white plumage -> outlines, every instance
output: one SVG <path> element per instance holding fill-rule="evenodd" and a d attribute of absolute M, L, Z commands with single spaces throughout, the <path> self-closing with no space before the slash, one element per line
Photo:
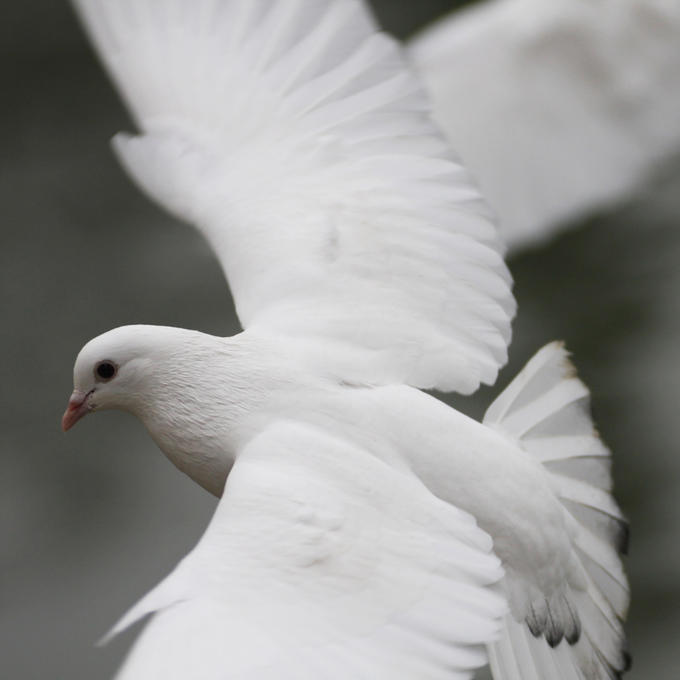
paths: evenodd
<path fill-rule="evenodd" d="M 432 98 L 436 119 L 481 185 L 483 194 L 499 217 L 500 231 L 511 250 L 544 240 L 572 221 L 625 200 L 645 185 L 654 171 L 680 151 L 680 7 L 676 0 L 488 0 L 446 17 L 414 38 L 407 48 Z"/>
<path fill-rule="evenodd" d="M 512 668 L 518 667 L 521 678 L 559 678 L 559 668 L 573 678 L 610 678 L 614 669 L 620 670 L 628 665 L 623 624 L 629 604 L 629 589 L 618 554 L 627 550 L 627 524 L 611 495 L 610 454 L 594 430 L 589 414 L 589 392 L 574 372 L 562 347 L 554 344 L 542 349 L 487 410 L 484 423 L 518 441 L 523 449 L 541 463 L 549 476 L 549 484 L 566 511 L 566 525 L 575 554 L 583 568 L 581 589 L 567 583 L 550 598 L 540 597 L 531 604 L 526 627 L 509 617 L 501 640 L 491 648 L 491 662 L 496 680 L 514 679 Z M 558 636 L 575 637 L 570 650 L 574 657 L 563 660 L 556 654 L 549 654 L 531 638 L 530 633 L 543 619 L 549 627 L 563 619 L 567 625 L 557 625 Z M 505 588 L 512 602 L 520 577 L 511 573 L 506 576 Z"/>
<path fill-rule="evenodd" d="M 284 679 L 366 677 L 457 679 L 469 677 L 469 670 L 483 663 L 485 656 L 479 641 L 499 634 L 499 615 L 506 609 L 502 598 L 485 589 L 503 574 L 498 560 L 490 554 L 491 542 L 469 517 L 444 502 L 435 502 L 421 483 L 390 468 L 364 451 L 310 426 L 279 421 L 249 442 L 229 476 L 223 500 L 201 542 L 168 579 L 149 594 L 122 622 L 121 628 L 149 611 L 160 611 L 141 637 L 120 677 L 172 680 L 220 678 Z M 167 660 L 159 674 L 158 657 Z M 181 641 L 179 648 L 167 645 L 171 640 Z"/>
<path fill-rule="evenodd" d="M 127 0 L 77 3 L 105 61 L 144 133 L 141 137 L 119 137 L 116 146 L 123 163 L 144 190 L 180 217 L 197 224 L 216 250 L 228 278 L 242 325 L 290 337 L 312 357 L 321 351 L 320 368 L 337 370 L 346 380 L 365 383 L 404 382 L 422 387 L 472 392 L 483 382 L 494 383 L 499 366 L 506 362 L 514 304 L 498 236 L 480 196 L 429 119 L 426 99 L 418 82 L 405 67 L 397 43 L 376 31 L 361 2 L 294 1 L 275 3 L 252 0 L 192 3 Z"/>
<path fill-rule="evenodd" d="M 65 429 L 91 410 L 117 408 L 135 413 L 172 462 L 222 501 L 203 539 L 175 571 L 124 618 L 114 633 L 150 612 L 155 614 L 119 675 L 122 680 L 317 678 L 467 678 L 489 658 L 498 680 L 556 677 L 596 680 L 615 677 L 628 666 L 621 623 L 628 603 L 628 587 L 618 557 L 624 522 L 610 494 L 609 453 L 592 432 L 585 389 L 558 344 L 543 349 L 477 423 L 416 388 L 435 387 L 466 392 L 494 379 L 505 358 L 514 304 L 495 229 L 478 194 L 429 117 L 428 103 L 394 42 L 377 31 L 361 3 L 350 0 L 77 0 L 84 22 L 139 124 L 142 135 L 117 137 L 116 148 L 125 167 L 147 193 L 179 217 L 196 223 L 214 247 L 229 280 L 245 331 L 230 339 L 180 329 L 139 326 L 119 328 L 90 341 L 78 355 Z"/>

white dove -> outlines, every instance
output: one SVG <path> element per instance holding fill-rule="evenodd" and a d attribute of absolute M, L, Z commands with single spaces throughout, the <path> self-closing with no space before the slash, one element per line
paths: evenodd
<path fill-rule="evenodd" d="M 214 247 L 227 275 L 245 332 L 225 339 L 183 329 L 137 326 L 118 328 L 88 342 L 75 360 L 74 391 L 62 424 L 66 430 L 90 411 L 115 408 L 136 414 L 171 461 L 221 500 L 203 539 L 174 572 L 125 616 L 114 633 L 148 613 L 155 613 L 118 676 L 123 680 L 328 679 L 412 680 L 468 678 L 489 659 L 497 680 L 596 680 L 617 677 L 628 666 L 622 623 L 630 597 L 619 557 L 626 526 L 610 493 L 609 452 L 596 436 L 587 411 L 588 394 L 557 343 L 543 348 L 493 404 L 481 425 L 418 389 L 473 391 L 482 383 L 493 383 L 505 359 L 514 304 L 496 230 L 475 188 L 430 119 L 427 100 L 394 41 L 378 31 L 361 1 L 338 0 L 77 0 L 79 13 L 141 129 L 140 136 L 118 136 L 114 145 L 125 167 L 148 194 L 179 217 L 196 224 Z"/>
<path fill-rule="evenodd" d="M 479 183 L 483 193 L 498 216 L 501 234 L 511 250 L 544 240 L 578 218 L 628 199 L 643 187 L 656 169 L 680 151 L 680 1 L 668 0 L 485 0 L 449 15 L 413 38 L 408 44 L 409 56 L 417 67 L 431 97 L 436 120 Z"/>

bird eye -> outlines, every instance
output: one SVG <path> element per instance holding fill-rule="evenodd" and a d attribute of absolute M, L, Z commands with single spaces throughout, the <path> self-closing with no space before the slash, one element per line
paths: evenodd
<path fill-rule="evenodd" d="M 116 375 L 117 371 L 117 366 L 112 362 L 107 360 L 101 362 L 96 365 L 95 370 L 95 374 L 98 379 L 102 381 L 108 381 L 112 379 Z"/>

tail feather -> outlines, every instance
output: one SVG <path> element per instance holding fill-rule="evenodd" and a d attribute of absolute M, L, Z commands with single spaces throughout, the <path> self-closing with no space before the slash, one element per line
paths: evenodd
<path fill-rule="evenodd" d="M 548 600 L 537 610 L 533 605 L 527 620 L 518 622 L 509 616 L 503 637 L 488 651 L 495 680 L 529 680 L 553 678 L 560 680 L 610 680 L 618 678 L 630 665 L 623 626 L 629 602 L 629 588 L 620 558 L 627 548 L 628 525 L 611 494 L 611 454 L 594 429 L 590 415 L 588 390 L 578 378 L 562 344 L 552 343 L 542 349 L 488 409 L 484 422 L 512 439 L 544 466 L 555 495 L 564 507 L 566 524 L 571 534 L 574 554 L 583 568 L 585 587 L 576 588 L 565 583 L 565 596 Z M 563 624 L 551 634 L 553 618 Z M 571 620 L 575 626 L 564 625 Z"/>
<path fill-rule="evenodd" d="M 582 529 L 575 535 L 574 544 L 583 565 L 596 586 L 601 591 L 620 619 L 625 618 L 629 601 L 629 590 L 626 576 L 617 552 L 613 546 L 600 540 L 586 529 Z"/>
<path fill-rule="evenodd" d="M 506 620 L 506 624 L 501 638 L 489 651 L 491 668 L 494 678 L 505 680 L 584 680 L 577 666 L 569 662 L 570 647 L 564 642 L 554 648 L 549 647 L 544 640 L 535 638 L 526 626 L 509 616 Z"/>

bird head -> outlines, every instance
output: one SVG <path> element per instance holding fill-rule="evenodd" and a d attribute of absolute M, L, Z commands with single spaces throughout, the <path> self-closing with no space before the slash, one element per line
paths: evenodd
<path fill-rule="evenodd" d="M 117 409 L 130 412 L 142 418 L 149 409 L 157 408 L 165 395 L 187 398 L 194 385 L 198 365 L 211 365 L 207 352 L 212 356 L 223 343 L 220 339 L 194 331 L 177 328 L 145 325 L 131 325 L 114 329 L 91 340 L 79 351 L 74 368 L 74 388 L 62 420 L 62 429 L 67 431 L 86 415 L 94 410 Z"/>
<path fill-rule="evenodd" d="M 67 431 L 86 415 L 94 410 L 119 409 L 134 412 L 145 395 L 144 384 L 148 375 L 153 372 L 160 344 L 158 336 L 162 330 L 174 331 L 179 329 L 161 329 L 149 326 L 125 326 L 105 333 L 88 342 L 78 354 L 74 368 L 74 389 L 62 420 L 62 429 Z"/>

